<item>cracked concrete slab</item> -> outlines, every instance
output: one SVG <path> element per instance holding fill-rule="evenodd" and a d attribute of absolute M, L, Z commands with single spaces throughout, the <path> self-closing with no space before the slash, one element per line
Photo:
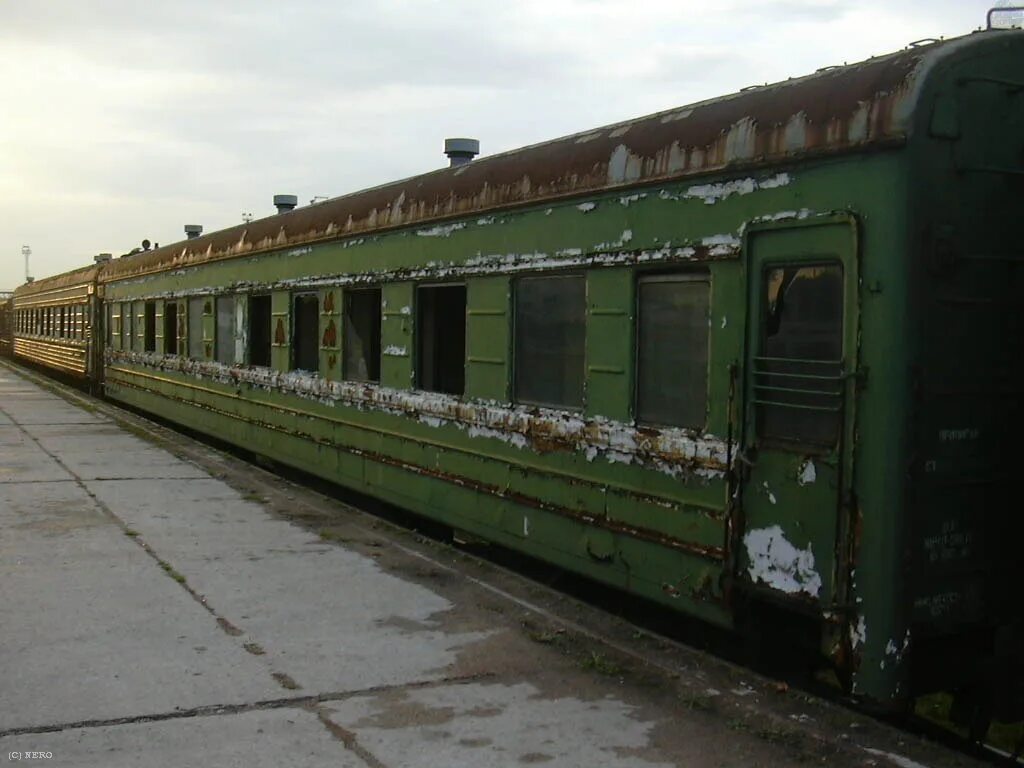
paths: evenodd
<path fill-rule="evenodd" d="M 153 480 L 88 482 L 99 500 L 122 513 L 127 524 L 140 532 L 142 539 L 169 559 L 195 590 L 207 597 L 214 608 L 244 632 L 247 640 L 259 644 L 269 660 L 286 669 L 304 692 L 350 690 L 443 678 L 460 649 L 487 636 L 484 632 L 449 633 L 431 618 L 451 608 L 451 603 L 423 587 L 384 573 L 372 558 L 325 543 L 297 526 L 271 517 L 260 504 L 246 500 L 219 481 L 180 482 Z M 385 607 L 388 616 L 420 629 L 414 633 L 398 631 L 379 622 Z M 174 498 L 173 508 L 166 507 L 167 498 Z"/>
<path fill-rule="evenodd" d="M 330 720 L 355 735 L 361 746 L 387 766 L 445 766 L 449 768 L 502 768 L 512 765 L 542 764 L 570 768 L 669 768 L 680 763 L 651 754 L 650 739 L 654 722 L 637 717 L 636 708 L 610 696 L 589 701 L 573 696 L 549 698 L 527 682 L 512 685 L 472 684 L 390 692 L 324 705 Z"/>
<path fill-rule="evenodd" d="M 25 734 L 0 738 L 0 756 L 13 752 L 48 752 L 53 757 L 37 762 L 56 768 L 163 768 L 169 766 L 209 766 L 219 768 L 309 768 L 313 766 L 333 766 L 337 768 L 365 768 L 365 763 L 355 755 L 346 751 L 308 710 L 286 708 L 222 715 L 71 729 L 58 733 Z"/>
<path fill-rule="evenodd" d="M 241 702 L 280 696 L 280 689 L 267 675 L 263 665 L 240 649 L 168 574 L 95 505 L 82 488 L 72 483 L 36 483 L 0 487 L 0 496 L 13 503 L 5 505 L 0 523 L 0 595 L 3 605 L 3 639 L 0 650 L 0 730 L 44 724 L 162 712 L 207 704 Z"/>

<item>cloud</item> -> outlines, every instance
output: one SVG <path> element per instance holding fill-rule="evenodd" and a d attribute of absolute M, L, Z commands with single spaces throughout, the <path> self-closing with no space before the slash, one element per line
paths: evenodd
<path fill-rule="evenodd" d="M 512 3 L 448 0 L 366 0 L 361 2 L 238 0 L 137 3 L 126 0 L 52 0 L 0 4 L 0 98 L 7 108 L 0 129 L 0 202 L 10 222 L 0 233 L 0 289 L 21 281 L 20 245 L 30 243 L 40 276 L 75 267 L 98 251 L 124 252 L 144 237 L 163 242 L 181 239 L 183 223 L 203 223 L 208 231 L 239 222 L 242 210 L 265 216 L 275 192 L 333 196 L 443 166 L 441 144 L 444 136 L 475 135 L 489 154 L 710 97 L 901 47 L 914 38 L 963 33 L 983 22 L 987 2 L 909 0 L 896 6 L 875 0 L 854 5 L 836 0 L 696 3 L 676 0 L 522 0 Z"/>

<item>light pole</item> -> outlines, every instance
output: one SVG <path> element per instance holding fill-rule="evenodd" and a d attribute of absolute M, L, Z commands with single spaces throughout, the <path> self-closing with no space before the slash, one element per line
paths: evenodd
<path fill-rule="evenodd" d="M 25 260 L 25 279 L 26 283 L 32 282 L 34 278 L 30 275 L 29 262 L 29 258 L 31 254 L 31 248 L 27 245 L 23 245 L 21 248 L 21 252 Z"/>

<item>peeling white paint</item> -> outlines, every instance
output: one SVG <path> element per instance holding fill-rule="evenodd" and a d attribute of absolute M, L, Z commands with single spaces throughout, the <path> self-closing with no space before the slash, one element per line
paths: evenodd
<path fill-rule="evenodd" d="M 647 197 L 647 193 L 638 193 L 620 197 L 619 202 L 622 206 L 627 207 L 631 204 L 639 201 Z"/>
<path fill-rule="evenodd" d="M 597 208 L 597 204 L 591 201 L 589 201 L 577 205 L 576 208 L 583 213 L 587 213 Z"/>
<path fill-rule="evenodd" d="M 394 345 L 389 345 L 383 349 L 382 354 L 386 356 L 401 357 L 407 357 L 407 348 Z"/>
<path fill-rule="evenodd" d="M 411 315 L 411 307 L 408 305 L 404 305 L 404 306 L 400 308 L 400 313 L 403 315 L 407 316 Z"/>
<path fill-rule="evenodd" d="M 653 431 L 599 417 L 584 419 L 575 413 L 529 406 L 515 406 L 489 401 L 469 401 L 443 394 L 390 388 L 362 382 L 332 381 L 304 372 L 279 372 L 268 368 L 229 366 L 210 361 L 196 361 L 180 357 L 109 350 L 105 353 L 110 363 L 125 362 L 163 371 L 171 371 L 238 387 L 242 385 L 299 396 L 330 406 L 347 406 L 409 417 L 432 427 L 453 427 L 466 431 L 470 437 L 495 439 L 522 450 L 534 448 L 527 436 L 533 434 L 541 436 L 545 444 L 584 455 L 591 461 L 598 459 L 648 468 L 673 477 L 692 477 L 704 480 L 721 479 L 729 463 L 726 441 L 680 428 L 669 428 Z M 390 346 L 384 354 L 405 354 L 404 347 Z"/>
<path fill-rule="evenodd" d="M 728 320 L 727 316 L 722 316 L 720 326 L 721 329 L 726 329 Z"/>
<path fill-rule="evenodd" d="M 426 229 L 417 230 L 416 235 L 422 237 L 448 237 L 454 232 L 466 228 L 466 222 L 457 222 L 451 224 L 439 225 Z"/>
<path fill-rule="evenodd" d="M 770 489 L 767 480 L 762 483 L 765 492 L 770 503 L 773 505 L 777 504 L 777 500 L 776 498 Z"/>
<path fill-rule="evenodd" d="M 798 220 L 803 220 L 818 214 L 810 209 L 806 208 L 798 210 L 785 210 L 770 214 L 766 214 L 754 217 L 750 219 L 750 223 L 767 223 L 793 219 Z"/>
<path fill-rule="evenodd" d="M 695 185 L 684 191 L 680 197 L 686 199 L 698 198 L 703 200 L 705 204 L 712 205 L 733 195 L 747 195 L 762 189 L 772 189 L 788 185 L 792 181 L 789 173 L 780 173 L 761 180 L 757 180 L 751 177 L 710 184 Z M 680 199 L 667 193 L 663 193 L 671 199 Z"/>
<path fill-rule="evenodd" d="M 866 619 L 862 613 L 858 618 L 857 625 L 850 625 L 850 639 L 852 648 L 856 649 L 866 643 Z"/>
<path fill-rule="evenodd" d="M 819 595 L 822 584 L 821 576 L 814 569 L 815 562 L 811 544 L 805 549 L 799 549 L 786 539 L 780 526 L 776 526 L 748 531 L 743 539 L 749 561 L 748 572 L 751 579 L 788 594 L 804 593 L 815 597 Z"/>
<path fill-rule="evenodd" d="M 804 486 L 812 484 L 816 481 L 816 469 L 812 459 L 809 456 L 801 466 L 797 479 L 799 485 Z"/>
<path fill-rule="evenodd" d="M 524 516 L 523 519 L 523 536 L 528 538 L 529 534 L 529 519 Z"/>
<path fill-rule="evenodd" d="M 495 216 L 489 216 L 476 219 L 476 224 L 479 226 L 486 226 L 495 223 Z"/>
<path fill-rule="evenodd" d="M 760 181 L 758 186 L 762 189 L 771 189 L 785 186 L 791 183 L 792 179 L 789 173 L 779 173 L 772 177 Z"/>

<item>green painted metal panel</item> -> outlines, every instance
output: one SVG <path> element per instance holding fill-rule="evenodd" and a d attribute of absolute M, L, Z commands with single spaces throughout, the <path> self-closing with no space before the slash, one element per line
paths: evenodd
<path fill-rule="evenodd" d="M 202 321 L 203 359 L 209 361 L 214 359 L 215 354 L 214 343 L 215 339 L 216 323 L 214 301 L 213 297 L 205 297 L 203 300 L 203 306 Z"/>
<path fill-rule="evenodd" d="M 135 317 L 133 347 L 132 351 L 141 353 L 144 349 L 144 342 L 145 334 L 144 330 L 145 312 L 145 302 L 136 300 L 133 304 L 133 310 Z"/>
<path fill-rule="evenodd" d="M 341 323 L 341 308 L 342 301 L 341 290 L 336 288 L 330 288 L 319 291 L 320 320 L 319 335 L 319 372 L 322 377 L 333 381 L 341 379 L 341 346 L 342 342 Z"/>
<path fill-rule="evenodd" d="M 274 370 L 281 372 L 288 372 L 291 368 L 291 293 L 287 291 L 274 291 L 271 296 L 271 365 Z"/>
<path fill-rule="evenodd" d="M 635 281 L 633 268 L 591 269 L 587 274 L 586 394 L 586 414 L 624 421 L 630 420 L 633 386 Z"/>
<path fill-rule="evenodd" d="M 164 349 L 164 314 L 165 300 L 158 299 L 154 302 L 155 306 L 155 349 L 157 354 L 162 354 Z"/>
<path fill-rule="evenodd" d="M 511 365 L 510 281 L 506 276 L 470 279 L 467 284 L 467 301 L 466 380 L 465 393 L 467 397 L 505 402 L 509 400 Z"/>
<path fill-rule="evenodd" d="M 411 388 L 414 375 L 413 354 L 414 346 L 413 323 L 415 285 L 411 282 L 399 282 L 382 285 L 381 360 L 381 385 L 402 389 Z"/>

